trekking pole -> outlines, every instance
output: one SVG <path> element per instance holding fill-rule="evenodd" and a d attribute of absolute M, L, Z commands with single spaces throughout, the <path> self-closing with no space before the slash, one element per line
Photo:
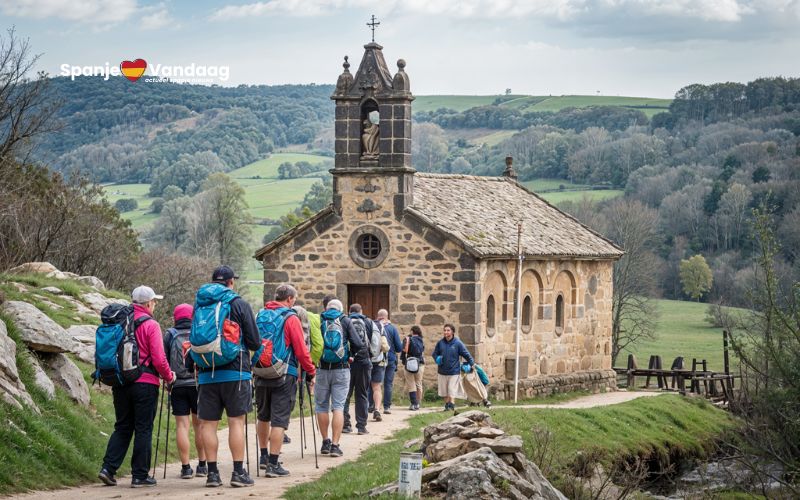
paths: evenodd
<path fill-rule="evenodd" d="M 169 415 L 171 407 L 171 392 L 167 395 L 168 405 L 167 425 L 165 443 L 164 460 L 164 464 L 163 479 L 166 479 L 167 462 L 167 458 L 169 443 L 170 416 Z"/>
<path fill-rule="evenodd" d="M 300 430 L 300 439 L 301 455 L 301 459 L 304 458 L 304 418 L 303 409 L 304 403 L 303 399 L 302 383 L 300 383 L 298 397 L 299 401 L 300 419 L 301 417 Z M 298 380 L 302 380 L 302 368 L 299 372 Z"/>
<path fill-rule="evenodd" d="M 313 411 L 311 411 L 312 419 L 312 436 L 314 448 L 315 463 L 315 467 L 319 470 L 317 449 L 316 434 L 314 427 L 314 423 L 316 419 Z M 308 399 L 310 407 L 312 407 L 311 402 L 311 394 L 309 385 L 306 382 L 305 384 L 308 395 Z M 317 426 L 319 425 L 317 421 Z"/>
<path fill-rule="evenodd" d="M 151 463 L 151 467 L 153 471 L 152 477 L 155 477 L 156 467 L 158 452 L 158 447 L 160 439 L 161 422 L 163 406 L 164 398 L 164 392 L 162 389 L 161 394 L 160 403 L 158 415 L 158 425 L 156 442 L 155 449 L 155 453 L 153 453 L 151 445 L 150 457 Z"/>
<path fill-rule="evenodd" d="M 245 438 L 246 464 L 248 475 L 250 474 L 250 464 L 249 445 L 248 418 L 249 412 L 245 412 Z"/>
<path fill-rule="evenodd" d="M 255 439 L 257 458 L 259 458 L 257 468 L 256 467 L 257 473 L 257 477 L 261 476 L 260 475 L 260 457 L 259 453 L 260 453 L 258 433 L 258 426 L 257 409 L 255 404 L 252 408 L 254 414 L 255 430 Z M 253 393 L 255 393 L 255 388 L 253 385 Z M 255 394 L 253 394 L 253 402 L 255 399 Z"/>

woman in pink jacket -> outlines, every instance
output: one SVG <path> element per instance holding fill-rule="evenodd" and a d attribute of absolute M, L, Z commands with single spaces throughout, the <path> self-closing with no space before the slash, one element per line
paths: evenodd
<path fill-rule="evenodd" d="M 123 460 L 133 437 L 134 442 L 131 463 L 132 477 L 131 488 L 156 486 L 156 479 L 148 476 L 151 453 L 152 432 L 156 411 L 160 378 L 170 384 L 175 380 L 175 374 L 171 370 L 164 352 L 162 332 L 159 325 L 152 317 L 156 304 L 163 296 L 155 294 L 152 288 L 145 286 L 139 286 L 132 293 L 135 327 L 135 334 L 139 349 L 139 359 L 144 371 L 134 383 L 112 388 L 116 420 L 115 429 L 109 439 L 103 465 L 98 477 L 108 486 L 116 486 L 115 475 Z"/>

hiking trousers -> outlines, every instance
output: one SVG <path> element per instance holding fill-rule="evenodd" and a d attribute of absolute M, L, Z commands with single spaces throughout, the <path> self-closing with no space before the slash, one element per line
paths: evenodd
<path fill-rule="evenodd" d="M 135 383 L 122 387 L 114 387 L 112 391 L 116 420 L 114 430 L 109 439 L 103 465 L 110 473 L 115 474 L 121 465 L 133 438 L 133 450 L 131 460 L 131 469 L 132 477 L 136 479 L 144 479 L 148 477 L 152 447 L 152 432 L 156 414 L 159 390 L 159 386 L 147 383 Z"/>
<path fill-rule="evenodd" d="M 370 388 L 372 366 L 371 362 L 363 363 L 358 362 L 351 365 L 350 386 L 344 410 L 344 427 L 351 427 L 351 421 L 349 409 L 351 398 L 354 398 L 356 427 L 360 429 L 365 429 L 367 424 L 368 416 L 368 395 Z"/>

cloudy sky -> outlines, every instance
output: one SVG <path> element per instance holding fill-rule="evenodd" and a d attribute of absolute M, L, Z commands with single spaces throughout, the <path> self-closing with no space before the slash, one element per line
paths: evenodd
<path fill-rule="evenodd" d="M 266 0 L 262 1 L 34 0 L 1 0 L 0 19 L 4 27 L 15 26 L 19 35 L 29 38 L 34 51 L 42 54 L 39 67 L 55 75 L 62 65 L 117 65 L 121 60 L 144 59 L 151 65 L 229 65 L 231 78 L 225 84 L 335 83 L 345 53 L 357 62 L 370 35 L 365 24 L 373 13 L 382 22 L 375 33 L 392 70 L 398 58 L 405 58 L 415 94 L 497 94 L 510 87 L 514 93 L 540 95 L 589 94 L 670 97 L 684 84 L 723 81 L 748 81 L 760 76 L 800 76 L 800 0 Z"/>

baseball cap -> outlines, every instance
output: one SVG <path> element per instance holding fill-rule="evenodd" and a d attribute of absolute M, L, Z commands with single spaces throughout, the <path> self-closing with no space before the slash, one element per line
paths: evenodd
<path fill-rule="evenodd" d="M 186 303 L 175 306 L 173 316 L 175 322 L 182 319 L 191 319 L 193 314 L 193 306 Z"/>
<path fill-rule="evenodd" d="M 147 286 L 142 285 L 134 289 L 131 295 L 133 303 L 143 304 L 148 302 L 154 299 L 160 300 L 164 298 L 163 295 L 159 295 L 155 293 L 153 289 Z"/>
<path fill-rule="evenodd" d="M 224 282 L 230 279 L 239 279 L 239 277 L 232 268 L 226 265 L 223 265 L 216 268 L 213 272 L 212 277 L 212 281 Z"/>
<path fill-rule="evenodd" d="M 341 301 L 337 299 L 333 299 L 328 302 L 327 307 L 328 310 L 333 309 L 337 310 L 341 312 L 343 311 L 343 305 Z"/>

